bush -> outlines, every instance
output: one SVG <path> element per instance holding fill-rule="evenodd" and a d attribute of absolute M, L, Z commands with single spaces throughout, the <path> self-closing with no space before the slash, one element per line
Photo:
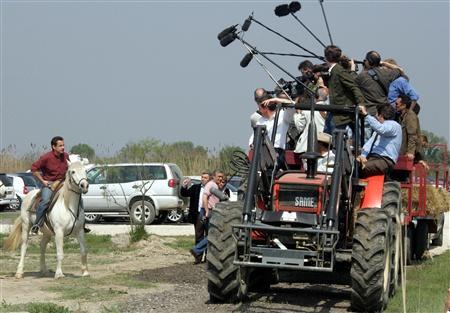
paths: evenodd
<path fill-rule="evenodd" d="M 131 243 L 137 242 L 144 239 L 144 240 L 148 238 L 149 236 L 145 229 L 145 225 L 141 224 L 139 224 L 131 228 L 130 235 L 130 239 Z"/>

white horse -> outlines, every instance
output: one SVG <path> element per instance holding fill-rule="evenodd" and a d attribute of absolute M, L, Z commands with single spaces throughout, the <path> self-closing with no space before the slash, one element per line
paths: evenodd
<path fill-rule="evenodd" d="M 59 195 L 51 211 L 47 213 L 48 225 L 46 222 L 41 229 L 43 235 L 40 245 L 40 270 L 43 275 L 47 274 L 48 272 L 45 260 L 45 253 L 47 245 L 53 235 L 55 236 L 57 259 L 55 278 L 65 277 L 60 266 L 64 257 L 63 250 L 63 241 L 64 237 L 69 235 L 76 236 L 80 246 L 82 276 L 89 276 L 87 265 L 87 251 L 85 246 L 84 227 L 84 214 L 80 208 L 80 204 L 81 194 L 87 193 L 89 187 L 84 166 L 80 161 L 68 162 L 68 168 L 64 184 L 58 192 Z M 19 279 L 23 277 L 24 260 L 28 243 L 29 231 L 35 219 L 35 213 L 31 211 L 36 199 L 40 194 L 40 190 L 33 190 L 25 197 L 21 207 L 21 214 L 16 220 L 9 236 L 5 241 L 5 249 L 14 250 L 21 244 L 21 254 L 15 277 Z"/>
<path fill-rule="evenodd" d="M 3 181 L 0 180 L 0 198 L 3 198 L 4 197 L 6 192 L 6 188 L 3 182 Z"/>

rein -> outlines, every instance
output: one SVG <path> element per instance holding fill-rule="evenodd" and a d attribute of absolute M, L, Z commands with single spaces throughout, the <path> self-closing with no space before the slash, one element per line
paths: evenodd
<path fill-rule="evenodd" d="M 87 179 L 85 178 L 79 179 L 81 180 L 77 183 L 71 174 L 70 176 L 69 174 L 69 184 L 67 187 L 67 189 L 79 195 L 78 206 L 77 214 L 75 215 L 74 211 L 69 208 L 71 207 L 67 207 L 67 210 L 71 213 L 74 218 L 74 223 L 73 221 L 72 227 L 69 233 L 63 236 L 65 237 L 70 236 L 72 233 L 74 229 L 76 222 L 77 222 L 80 215 L 81 194 L 82 194 L 81 188 L 80 185 L 83 180 L 87 181 Z M 48 222 L 47 224 L 54 235 L 54 230 L 49 219 L 47 219 L 47 216 L 45 217 Z M 70 183 L 72 183 L 73 182 L 79 189 L 80 190 L 76 191 L 71 188 L 70 187 Z"/>

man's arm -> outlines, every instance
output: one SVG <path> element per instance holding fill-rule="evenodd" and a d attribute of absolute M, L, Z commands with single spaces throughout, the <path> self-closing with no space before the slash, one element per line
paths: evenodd
<path fill-rule="evenodd" d="M 208 201 L 209 195 L 207 195 L 204 191 L 203 195 L 202 204 L 204 205 L 202 205 L 205 210 L 205 216 L 208 217 L 209 215 Z"/>
<path fill-rule="evenodd" d="M 41 168 L 45 168 L 46 160 L 44 156 L 41 156 L 38 160 L 33 163 L 31 167 L 31 171 L 34 177 L 35 176 L 44 186 L 48 187 L 49 183 L 48 181 L 44 180 L 44 179 L 41 174 Z"/>
<path fill-rule="evenodd" d="M 398 128 L 394 127 L 393 123 L 381 123 L 374 117 L 370 115 L 367 115 L 366 118 L 370 126 L 374 131 L 380 135 L 389 137 L 393 137 L 398 135 Z"/>

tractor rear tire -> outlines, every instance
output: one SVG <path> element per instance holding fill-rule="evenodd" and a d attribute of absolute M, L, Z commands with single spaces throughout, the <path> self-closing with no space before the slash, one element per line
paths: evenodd
<path fill-rule="evenodd" d="M 384 182 L 382 206 L 384 210 L 388 213 L 392 223 L 390 247 L 391 251 L 391 261 L 390 265 L 391 269 L 390 280 L 390 289 L 389 293 L 391 297 L 394 295 L 399 285 L 400 263 L 401 265 L 400 251 L 402 236 L 400 214 L 402 201 L 401 196 L 402 196 L 400 183 L 395 181 Z"/>
<path fill-rule="evenodd" d="M 361 312 L 377 312 L 381 311 L 386 307 L 389 297 L 391 254 L 391 246 L 392 230 L 391 219 L 388 212 L 383 208 L 373 208 L 362 210 L 358 212 L 354 231 L 351 272 L 352 286 L 351 303 L 353 310 Z"/>
<path fill-rule="evenodd" d="M 213 209 L 209 223 L 207 263 L 208 291 L 210 297 L 210 301 L 214 303 L 228 303 L 237 301 L 240 284 L 239 273 L 239 267 L 233 264 L 236 248 L 236 242 L 233 236 L 231 224 L 237 224 L 241 223 L 243 203 L 239 201 L 237 202 L 226 202 L 220 203 Z"/>

